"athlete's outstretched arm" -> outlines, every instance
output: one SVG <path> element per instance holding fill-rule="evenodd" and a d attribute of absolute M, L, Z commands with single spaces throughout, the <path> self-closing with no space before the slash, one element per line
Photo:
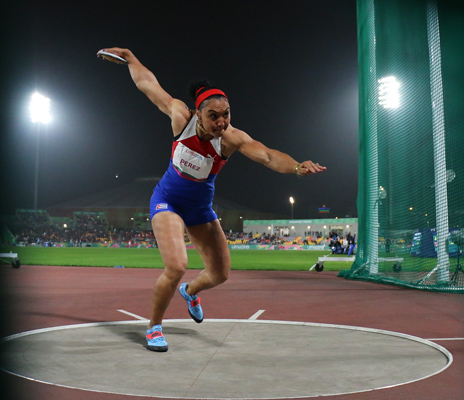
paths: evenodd
<path fill-rule="evenodd" d="M 288 154 L 269 148 L 260 142 L 253 139 L 247 134 L 245 132 L 232 128 L 229 135 L 227 135 L 226 143 L 229 142 L 232 150 L 237 150 L 252 160 L 262 164 L 267 167 L 275 171 L 282 173 L 294 173 L 301 177 L 307 175 L 325 171 L 327 168 L 320 165 L 309 160 L 299 163 Z"/>
<path fill-rule="evenodd" d="M 105 49 L 105 51 L 119 56 L 125 59 L 128 63 L 128 67 L 132 78 L 138 89 L 144 93 L 161 111 L 170 117 L 173 121 L 179 118 L 189 120 L 191 116 L 190 112 L 186 106 L 181 100 L 175 99 L 162 88 L 154 74 L 141 63 L 130 50 L 116 47 L 114 47 Z M 185 127 L 185 121 L 180 121 L 181 126 Z"/>

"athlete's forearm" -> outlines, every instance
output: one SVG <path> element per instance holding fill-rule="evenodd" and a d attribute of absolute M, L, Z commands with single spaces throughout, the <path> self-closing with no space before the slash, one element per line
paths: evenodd
<path fill-rule="evenodd" d="M 155 75 L 138 60 L 131 50 L 117 47 L 112 48 L 105 49 L 106 51 L 117 55 L 123 58 L 127 61 L 130 74 L 135 84 L 141 91 L 145 91 L 149 85 L 153 91 L 153 87 L 161 87 Z"/>
<path fill-rule="evenodd" d="M 139 89 L 143 91 L 143 87 L 148 84 L 152 85 L 161 86 L 152 71 L 146 68 L 130 51 L 130 55 L 128 61 L 128 65 L 130 74 L 135 84 Z"/>
<path fill-rule="evenodd" d="M 128 49 L 113 48 L 108 50 L 126 59 L 131 77 L 137 88 L 141 91 L 163 112 L 170 115 L 170 105 L 172 101 L 172 97 L 162 88 L 154 74 L 139 61 L 132 52 Z"/>
<path fill-rule="evenodd" d="M 262 164 L 277 172 L 286 174 L 295 173 L 295 167 L 299 163 L 289 155 L 280 151 L 272 149 L 268 149 L 267 152 L 268 160 Z"/>

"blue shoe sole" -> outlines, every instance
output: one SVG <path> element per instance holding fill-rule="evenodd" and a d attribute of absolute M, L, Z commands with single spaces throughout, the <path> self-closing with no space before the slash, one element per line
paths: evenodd
<path fill-rule="evenodd" d="M 204 320 L 203 319 L 199 319 L 194 316 L 190 311 L 191 310 L 187 310 L 189 311 L 189 314 L 194 321 L 198 323 L 200 323 Z"/>
<path fill-rule="evenodd" d="M 188 295 L 185 291 L 184 286 L 185 288 L 186 284 L 182 284 L 179 288 L 179 291 L 182 297 L 187 301 L 188 309 L 189 314 L 193 320 L 197 323 L 201 323 L 203 320 L 203 318 L 200 319 L 195 316 L 196 315 L 192 314 L 190 308 L 189 303 L 191 300 L 185 298 L 183 294 L 182 293 L 183 290 L 185 294 Z"/>
<path fill-rule="evenodd" d="M 148 350 L 158 352 L 167 352 L 168 350 L 168 346 L 152 346 L 148 345 L 146 346 Z"/>

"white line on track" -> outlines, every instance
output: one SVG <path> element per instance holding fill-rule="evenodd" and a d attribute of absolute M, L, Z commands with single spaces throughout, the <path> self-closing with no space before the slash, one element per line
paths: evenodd
<path fill-rule="evenodd" d="M 265 310 L 260 310 L 258 311 L 249 318 L 249 320 L 256 320 L 259 316 L 265 312 Z"/>
<path fill-rule="evenodd" d="M 425 340 L 434 341 L 449 341 L 460 340 L 464 340 L 464 338 L 430 338 L 432 339 L 427 339 Z"/>
<path fill-rule="evenodd" d="M 117 310 L 117 311 L 132 317 L 139 320 L 148 320 L 145 318 L 140 316 L 124 310 Z"/>

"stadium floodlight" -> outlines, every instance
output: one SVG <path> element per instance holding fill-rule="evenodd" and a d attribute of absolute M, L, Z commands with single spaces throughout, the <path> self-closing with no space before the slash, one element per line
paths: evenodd
<path fill-rule="evenodd" d="M 289 200 L 291 204 L 291 216 L 292 220 L 294 218 L 293 213 L 294 198 L 292 197 L 290 197 Z"/>
<path fill-rule="evenodd" d="M 395 109 L 399 107 L 400 103 L 399 89 L 400 85 L 395 76 L 388 76 L 378 80 L 379 86 L 379 104 L 383 106 L 386 109 Z"/>
<path fill-rule="evenodd" d="M 52 119 L 49 113 L 50 107 L 50 99 L 42 95 L 35 91 L 31 97 L 30 103 L 30 107 L 31 119 L 34 124 L 39 122 L 43 124 L 47 124 Z"/>
<path fill-rule="evenodd" d="M 34 92 L 31 97 L 30 102 L 30 113 L 31 121 L 36 124 L 37 128 L 36 160 L 35 171 L 34 196 L 33 209 L 37 211 L 38 203 L 38 186 L 39 164 L 40 133 L 40 124 L 47 124 L 52 119 L 49 113 L 50 107 L 50 99 L 42 95 L 37 92 Z"/>

